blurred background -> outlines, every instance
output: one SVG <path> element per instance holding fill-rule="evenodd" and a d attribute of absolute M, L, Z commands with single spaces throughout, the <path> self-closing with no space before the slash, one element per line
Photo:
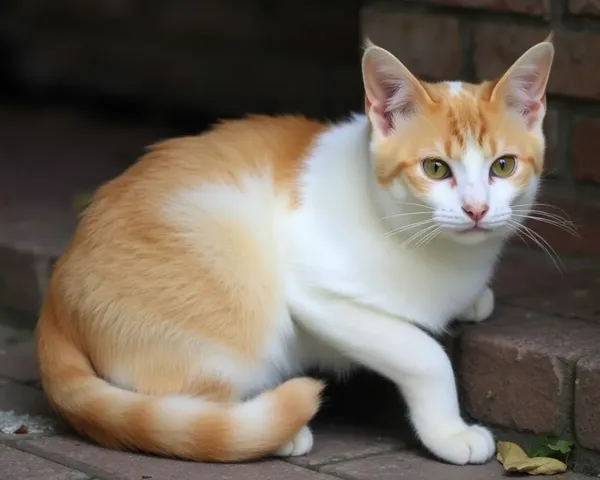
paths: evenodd
<path fill-rule="evenodd" d="M 600 149 L 600 2 L 591 0 L 397 0 L 383 3 L 363 0 L 127 0 L 2 0 L 0 10 L 0 303 L 22 312 L 36 313 L 50 268 L 70 237 L 82 204 L 99 184 L 113 177 L 137 159 L 145 146 L 170 136 L 200 132 L 217 119 L 250 113 L 300 113 L 333 121 L 363 106 L 359 50 L 364 35 L 392 51 L 415 73 L 428 80 L 479 80 L 499 75 L 528 48 L 555 30 L 556 59 L 549 87 L 549 111 L 546 122 L 548 141 L 545 200 L 566 210 L 582 229 L 582 241 L 554 229 L 538 228 L 558 251 L 600 253 L 600 226 L 597 203 L 600 174 L 597 157 Z"/>

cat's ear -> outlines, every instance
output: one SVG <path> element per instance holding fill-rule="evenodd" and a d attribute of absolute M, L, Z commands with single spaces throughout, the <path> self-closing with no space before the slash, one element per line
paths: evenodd
<path fill-rule="evenodd" d="M 380 135 L 386 137 L 397 123 L 416 114 L 424 103 L 430 101 L 429 96 L 419 81 L 396 57 L 386 50 L 375 45 L 366 39 L 365 48 L 362 60 L 362 70 L 365 93 L 365 106 L 366 114 L 374 127 Z"/>
<path fill-rule="evenodd" d="M 546 89 L 554 55 L 554 48 L 551 42 L 551 34 L 546 40 L 532 47 L 519 58 L 497 82 L 491 94 L 491 101 L 503 101 L 508 108 L 523 118 L 529 129 L 540 126 L 546 110 Z"/>

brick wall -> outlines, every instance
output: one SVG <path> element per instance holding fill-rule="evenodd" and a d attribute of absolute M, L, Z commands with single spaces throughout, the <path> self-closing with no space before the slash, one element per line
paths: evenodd
<path fill-rule="evenodd" d="M 582 240 L 543 224 L 535 228 L 558 250 L 600 254 L 600 169 L 596 168 L 596 153 L 600 148 L 600 0 L 393 0 L 385 3 L 366 0 L 307 0 L 300 3 L 289 0 L 38 0 L 8 0 L 0 3 L 0 52 L 3 58 L 0 73 L 27 95 L 62 92 L 76 96 L 201 112 L 210 118 L 254 112 L 298 112 L 332 118 L 363 107 L 359 64 L 361 35 L 366 34 L 394 52 L 416 73 L 428 80 L 462 79 L 475 81 L 498 75 L 531 45 L 544 39 L 552 29 L 555 33 L 556 59 L 550 82 L 546 125 L 548 144 L 545 193 L 547 201 L 564 209 L 580 228 Z"/>
<path fill-rule="evenodd" d="M 548 88 L 548 113 L 545 126 L 548 139 L 545 191 L 545 201 L 563 208 L 578 226 L 582 238 L 578 239 L 553 227 L 542 225 L 535 228 L 558 250 L 600 254 L 600 165 L 597 158 L 600 154 L 600 0 L 397 0 L 388 2 L 371 2 L 363 8 L 361 16 L 362 32 L 398 56 L 414 72 L 428 80 L 448 80 L 459 79 L 477 81 L 497 77 L 532 45 L 544 39 L 550 31 L 554 31 L 556 52 L 555 61 Z"/>
<path fill-rule="evenodd" d="M 50 96 L 58 91 L 163 106 L 174 109 L 193 109 L 215 115 L 238 115 L 245 112 L 305 111 L 310 114 L 332 116 L 361 105 L 360 76 L 353 74 L 359 58 L 359 0 L 308 0 L 301 3 L 283 0 L 7 0 L 0 7 L 0 45 L 4 44 L 8 53 L 3 59 L 15 84 L 30 93 L 48 91 Z"/>

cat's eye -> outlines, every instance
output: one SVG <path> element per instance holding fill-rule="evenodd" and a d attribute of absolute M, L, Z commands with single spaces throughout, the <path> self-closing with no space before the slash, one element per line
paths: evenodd
<path fill-rule="evenodd" d="M 437 180 L 441 180 L 450 177 L 452 174 L 451 170 L 447 163 L 439 159 L 435 158 L 428 158 L 422 161 L 422 165 L 423 169 L 427 176 L 433 179 Z"/>
<path fill-rule="evenodd" d="M 494 161 L 490 168 L 490 176 L 501 178 L 505 178 L 511 175 L 514 171 L 516 167 L 517 161 L 515 156 L 510 155 L 506 155 L 501 157 Z"/>

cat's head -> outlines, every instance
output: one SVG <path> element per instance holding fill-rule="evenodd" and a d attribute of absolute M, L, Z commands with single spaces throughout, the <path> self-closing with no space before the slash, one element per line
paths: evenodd
<path fill-rule="evenodd" d="M 371 128 L 370 148 L 378 186 L 395 204 L 390 214 L 393 228 L 401 229 L 412 223 L 417 225 L 404 231 L 413 234 L 425 229 L 464 244 L 478 243 L 490 238 L 506 237 L 525 216 L 535 198 L 543 165 L 545 142 L 542 125 L 546 109 L 546 87 L 555 51 L 549 38 L 526 51 L 498 80 L 474 84 L 458 82 L 427 83 L 418 79 L 391 53 L 369 42 L 366 46 L 362 61 L 366 112 Z"/>

